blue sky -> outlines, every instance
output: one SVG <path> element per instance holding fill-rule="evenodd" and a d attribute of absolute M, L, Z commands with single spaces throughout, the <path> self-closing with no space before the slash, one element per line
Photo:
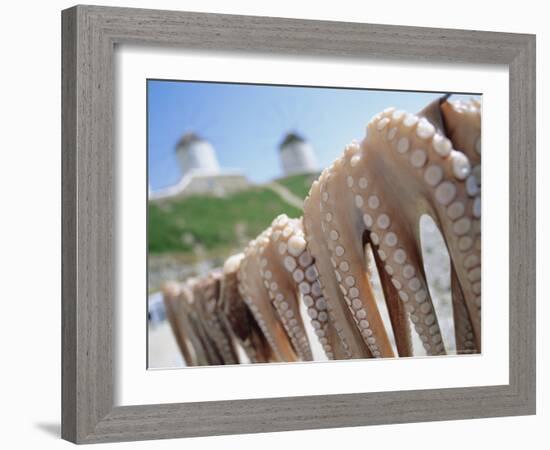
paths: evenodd
<path fill-rule="evenodd" d="M 278 155 L 278 145 L 288 131 L 296 131 L 307 139 L 313 146 L 320 169 L 329 165 L 343 150 L 347 143 L 354 139 L 360 140 L 364 137 L 366 125 L 370 118 L 387 107 L 392 106 L 412 112 L 417 112 L 442 93 L 426 93 L 345 89 L 190 82 L 181 81 L 148 80 L 148 154 L 149 182 L 153 191 L 173 184 L 178 181 L 181 175 L 175 156 L 175 145 L 184 132 L 193 131 L 211 142 L 216 150 L 221 168 L 241 169 L 251 181 L 261 183 L 283 175 Z"/>

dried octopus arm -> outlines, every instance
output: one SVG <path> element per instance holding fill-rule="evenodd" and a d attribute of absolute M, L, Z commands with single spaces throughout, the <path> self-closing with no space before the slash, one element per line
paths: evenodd
<path fill-rule="evenodd" d="M 451 269 L 451 286 L 452 296 L 453 316 L 456 347 L 457 354 L 461 354 L 474 353 L 479 351 L 475 348 L 475 343 L 473 340 L 473 331 L 469 313 L 468 313 L 463 293 L 458 280 L 454 266 L 452 264 Z"/>
<path fill-rule="evenodd" d="M 441 112 L 446 130 L 454 148 L 462 152 L 469 158 L 472 168 L 465 181 L 465 191 L 467 196 L 464 202 L 462 221 L 465 227 L 468 220 L 471 224 L 471 232 L 461 237 L 454 249 L 455 253 L 460 252 L 464 254 L 463 263 L 457 271 L 474 331 L 477 351 L 481 351 L 481 339 L 480 335 L 481 319 L 481 165 L 481 103 L 475 100 L 467 102 L 457 101 L 448 101 L 441 104 Z"/>
<path fill-rule="evenodd" d="M 415 147 L 416 142 L 411 142 L 409 134 L 418 125 L 419 117 L 398 111 L 388 110 L 377 116 L 369 123 L 366 137 L 357 151 L 349 157 L 350 175 L 352 180 L 363 178 L 363 186 L 354 183 L 351 188 L 355 195 L 356 205 L 363 215 L 363 222 L 369 233 L 369 238 L 376 248 L 375 259 L 384 261 L 384 270 L 391 278 L 391 282 L 398 291 L 398 296 L 403 303 L 428 354 L 433 355 L 445 353 L 438 322 L 428 288 L 422 258 L 419 233 L 419 221 L 422 214 L 430 214 L 430 206 L 425 187 L 426 183 L 420 170 L 427 162 L 426 152 L 420 147 Z"/>
<path fill-rule="evenodd" d="M 239 290 L 245 302 L 251 311 L 263 334 L 270 345 L 275 361 L 290 362 L 296 361 L 299 359 L 287 335 L 278 313 L 272 305 L 269 293 L 272 282 L 265 280 L 260 271 L 262 260 L 260 250 L 265 244 L 266 235 L 270 230 L 261 234 L 256 240 L 250 242 L 245 251 L 245 256 L 240 265 L 238 274 L 239 284 Z"/>
<path fill-rule="evenodd" d="M 306 248 L 306 242 L 303 234 L 301 220 L 297 219 L 290 219 L 285 215 L 281 215 L 273 221 L 268 238 L 264 243 L 262 258 L 260 262 L 260 272 L 269 291 L 270 298 L 275 309 L 299 358 L 305 361 L 311 361 L 313 357 L 301 315 L 299 298 L 303 297 L 304 301 L 309 307 L 308 311 L 310 316 L 314 315 L 314 321 L 326 322 L 328 318 L 325 301 L 322 297 L 320 286 L 317 280 L 317 271 L 313 264 L 313 259 Z"/>
<path fill-rule="evenodd" d="M 470 161 L 473 167 L 481 163 L 481 103 L 475 100 L 471 100 L 466 102 L 460 101 L 444 100 L 440 105 L 443 126 L 446 134 L 453 144 L 453 148 L 466 154 Z"/>
<path fill-rule="evenodd" d="M 177 321 L 177 327 L 189 340 L 194 355 L 192 365 L 207 365 L 219 362 L 212 350 L 212 345 L 206 334 L 202 323 L 196 310 L 193 293 L 193 285 L 197 281 L 193 278 L 178 285 L 179 293 L 177 300 L 174 304 L 175 308 L 175 314 Z"/>
<path fill-rule="evenodd" d="M 279 361 L 275 354 L 273 349 L 267 340 L 255 319 L 253 314 L 247 307 L 246 313 L 247 321 L 250 326 L 250 330 L 249 337 L 246 343 L 248 345 L 254 350 L 255 358 L 256 362 L 275 362 Z"/>
<path fill-rule="evenodd" d="M 217 354 L 214 352 L 213 345 L 205 330 L 204 326 L 200 319 L 198 314 L 193 310 L 188 314 L 189 329 L 192 330 L 197 340 L 194 342 L 193 347 L 197 356 L 197 365 L 212 365 L 221 364 Z"/>
<path fill-rule="evenodd" d="M 195 309 L 192 287 L 195 280 L 191 279 L 184 283 L 178 285 L 174 285 L 176 289 L 169 289 L 173 292 L 168 292 L 166 298 L 170 305 L 170 309 L 166 312 L 175 319 L 171 322 L 173 332 L 179 345 L 178 339 L 183 338 L 188 347 L 185 349 L 180 348 L 183 357 L 187 364 L 191 366 L 208 365 L 218 361 L 212 353 L 212 345 L 206 334 L 202 323 Z M 170 293 L 174 294 L 173 298 Z"/>
<path fill-rule="evenodd" d="M 480 281 L 479 252 L 473 242 L 479 239 L 479 222 L 474 205 L 475 199 L 470 198 L 466 190 L 466 180 L 470 174 L 470 163 L 464 153 L 454 150 L 451 142 L 428 119 L 396 111 L 389 110 L 371 120 L 363 147 L 377 149 L 376 154 L 387 163 L 385 174 L 400 174 L 401 178 L 397 181 L 402 184 L 399 194 L 392 200 L 392 206 L 401 203 L 401 208 L 410 214 L 408 223 L 417 225 L 421 214 L 429 214 L 439 226 L 446 242 L 471 316 L 476 340 L 479 340 L 479 303 L 473 296 L 472 284 Z M 440 338 L 439 330 L 430 328 L 436 324 L 435 315 L 432 310 L 422 311 L 424 300 L 415 298 L 416 301 L 407 303 L 411 311 L 411 319 L 415 316 L 420 319 L 416 325 L 420 334 L 426 336 L 424 324 L 428 328 L 429 336 Z M 442 345 L 429 338 L 423 343 L 429 352 L 433 350 L 433 343 L 437 352 Z M 412 203 L 404 200 L 407 192 L 412 192 L 417 200 Z M 419 250 L 419 240 L 417 231 L 412 242 L 412 246 Z M 421 290 L 425 290 L 425 277 L 420 269 Z M 402 278 L 399 282 L 404 285 Z"/>
<path fill-rule="evenodd" d="M 197 280 L 193 287 L 193 292 L 195 301 L 195 305 L 199 314 L 208 338 L 212 345 L 212 351 L 217 357 L 220 364 L 236 364 L 238 360 L 232 340 L 218 314 L 217 307 L 218 300 L 220 293 L 220 285 L 222 274 L 220 271 L 214 271 L 203 277 Z"/>
<path fill-rule="evenodd" d="M 281 215 L 274 220 L 269 228 L 252 243 L 259 255 L 259 272 L 274 309 L 299 359 L 307 361 L 313 359 L 300 309 L 300 298 L 304 303 L 313 328 L 328 357 L 333 357 L 327 329 L 329 320 L 326 301 L 323 295 L 318 278 L 318 272 L 313 259 L 307 248 L 301 219 L 290 219 L 285 215 Z"/>
<path fill-rule="evenodd" d="M 324 242 L 329 250 L 333 270 L 346 303 L 372 355 L 376 357 L 393 357 L 394 353 L 378 309 L 370 281 L 367 276 L 367 263 L 364 248 L 364 237 L 365 227 L 360 209 L 363 205 L 357 203 L 364 198 L 352 194 L 350 186 L 352 180 L 349 169 L 355 167 L 350 165 L 350 159 L 354 157 L 359 148 L 357 144 L 352 144 L 346 148 L 345 154 L 322 173 L 318 183 L 321 196 L 316 217 L 320 217 L 322 235 L 311 237 Z M 366 179 L 361 176 L 361 184 Z"/>
<path fill-rule="evenodd" d="M 216 347 L 215 343 L 209 334 L 201 312 L 200 311 L 199 301 L 196 300 L 194 294 L 194 286 L 197 280 L 193 279 L 188 281 L 188 286 L 191 292 L 191 304 L 192 308 L 188 315 L 191 326 L 198 338 L 199 342 L 197 348 L 202 356 L 203 360 L 199 365 L 220 365 L 224 363 Z"/>
<path fill-rule="evenodd" d="M 217 346 L 222 349 L 222 354 L 225 364 L 239 364 L 239 359 L 235 337 L 231 331 L 231 329 L 228 325 L 222 310 L 216 304 L 216 308 L 214 312 L 212 322 L 214 334 L 216 337 Z"/>
<path fill-rule="evenodd" d="M 330 345 L 335 359 L 364 358 L 369 358 L 373 356 L 355 323 L 353 316 L 345 302 L 343 292 L 340 290 L 334 269 L 335 260 L 331 259 L 330 252 L 324 241 L 321 225 L 319 206 L 321 201 L 320 184 L 315 180 L 304 203 L 304 227 L 309 250 L 314 258 L 324 296 L 326 300 L 330 320 L 322 329 L 326 334 L 327 343 L 324 345 Z M 342 261 L 339 269 L 343 272 L 350 270 L 348 261 Z M 332 212 L 325 212 L 325 220 L 332 220 Z"/>
<path fill-rule="evenodd" d="M 386 271 L 383 263 L 380 258 L 374 258 L 377 266 L 377 270 L 380 278 L 381 284 L 395 340 L 397 350 L 399 357 L 407 357 L 413 355 L 413 350 L 411 336 L 410 323 L 408 314 L 402 301 L 400 301 L 398 289 L 392 284 L 391 277 Z"/>
<path fill-rule="evenodd" d="M 481 215 L 481 102 L 472 99 L 466 102 L 449 100 L 449 94 L 428 105 L 420 114 L 430 120 L 438 132 L 447 136 L 451 142 L 454 149 L 465 154 L 471 166 L 471 172 L 466 176 L 465 185 L 468 196 L 474 198 L 472 208 L 472 216 L 479 219 Z M 458 353 L 469 353 L 481 350 L 473 340 L 472 322 L 468 308 L 465 302 L 464 294 L 456 273 L 456 269 L 452 263 L 452 272 L 451 285 L 453 297 L 453 316 L 455 324 L 455 335 Z M 479 281 L 471 286 L 471 295 L 475 295 L 474 301 L 480 305 L 481 282 Z M 453 208 L 448 211 L 451 218 L 460 218 L 465 209 L 456 203 Z M 458 242 L 460 250 L 464 251 L 471 247 L 473 241 L 471 237 L 466 236 Z M 480 236 L 478 236 L 475 243 L 480 247 Z M 473 313 L 475 318 L 478 312 L 476 307 Z"/>
<path fill-rule="evenodd" d="M 243 252 L 229 257 L 224 264 L 223 271 L 223 277 L 219 302 L 219 308 L 226 324 L 242 347 L 250 362 L 254 363 L 267 362 L 270 360 L 270 349 L 269 345 L 258 326 L 255 320 L 239 292 L 238 285 L 238 272 L 241 262 L 244 257 Z"/>
<path fill-rule="evenodd" d="M 180 297 L 181 292 L 178 283 L 167 283 L 163 288 L 163 298 L 167 319 L 169 323 L 181 354 L 187 366 L 194 366 L 199 365 L 199 361 L 194 349 L 198 342 L 198 337 L 194 336 L 193 330 L 189 322 L 187 312 L 181 313 L 179 303 L 183 301 Z"/>

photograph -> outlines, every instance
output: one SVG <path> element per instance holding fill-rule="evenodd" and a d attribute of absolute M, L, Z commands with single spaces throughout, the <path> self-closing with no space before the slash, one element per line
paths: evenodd
<path fill-rule="evenodd" d="M 264 363 L 318 362 L 331 360 L 471 355 L 481 354 L 481 93 L 427 92 L 322 86 L 300 86 L 147 79 L 147 269 L 148 369 Z"/>
<path fill-rule="evenodd" d="M 98 449 L 272 450 L 295 449 L 333 450 L 358 444 L 382 450 L 421 450 L 434 442 L 448 450 L 519 450 L 528 443 L 549 442 L 550 392 L 546 385 L 550 351 L 547 262 L 550 201 L 549 152 L 550 87 L 550 27 L 542 3 L 529 0 L 510 8 L 484 1 L 452 8 L 440 1 L 379 3 L 354 1 L 320 2 L 234 0 L 138 1 L 102 0 L 101 5 L 30 1 L 3 3 L 2 137 L 3 259 L 5 319 L 2 323 L 3 447 L 7 449 L 67 450 L 72 445 L 96 445 Z"/>

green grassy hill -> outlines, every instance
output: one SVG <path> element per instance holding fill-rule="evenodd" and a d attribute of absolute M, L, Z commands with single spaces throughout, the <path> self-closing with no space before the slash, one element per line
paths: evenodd
<path fill-rule="evenodd" d="M 255 237 L 268 226 L 277 215 L 285 213 L 291 217 L 300 217 L 301 211 L 285 202 L 270 189 L 263 187 L 256 187 L 224 197 L 202 196 L 192 196 L 149 203 L 148 216 L 148 253 L 157 255 L 171 253 L 194 254 L 198 246 L 209 253 L 223 252 L 239 247 Z"/>
<path fill-rule="evenodd" d="M 318 178 L 319 174 L 300 174 L 274 180 L 279 184 L 285 187 L 298 197 L 304 199 L 307 195 L 309 191 L 310 187 L 314 180 Z"/>

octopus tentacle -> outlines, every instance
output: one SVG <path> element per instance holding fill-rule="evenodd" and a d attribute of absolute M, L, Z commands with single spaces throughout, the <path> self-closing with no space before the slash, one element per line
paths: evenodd
<path fill-rule="evenodd" d="M 398 354 L 400 357 L 413 356 L 413 350 L 410 325 L 408 314 L 404 304 L 401 300 L 399 295 L 399 291 L 396 286 L 392 283 L 392 277 L 386 270 L 386 264 L 379 258 L 374 257 L 377 266 L 377 270 L 381 281 L 381 285 L 389 315 Z"/>
<path fill-rule="evenodd" d="M 413 244 L 418 250 L 419 244 L 417 226 L 420 215 L 429 214 L 439 226 L 445 239 L 461 285 L 472 321 L 479 349 L 479 303 L 473 295 L 472 283 L 480 281 L 479 252 L 473 244 L 475 240 L 479 240 L 479 222 L 474 213 L 474 200 L 470 199 L 466 190 L 466 181 L 471 171 L 469 160 L 464 153 L 454 150 L 450 141 L 430 122 L 425 118 L 389 111 L 376 117 L 369 125 L 367 137 L 363 143 L 364 154 L 369 155 L 368 148 L 375 149 L 369 154 L 378 156 L 378 165 L 383 164 L 385 169 L 378 172 L 391 177 L 395 173 L 402 175 L 400 180 L 391 180 L 394 184 L 401 183 L 416 197 L 407 199 L 405 189 L 399 189 L 400 196 L 395 196 L 392 206 L 397 206 L 409 216 L 406 222 L 415 224 Z M 429 310 L 423 322 L 431 327 L 436 324 L 433 318 L 434 314 Z M 390 184 L 380 179 L 376 184 L 378 188 Z M 415 307 L 415 317 L 421 308 L 417 301 Z M 377 165 L 372 160 L 369 165 Z"/>
<path fill-rule="evenodd" d="M 165 300 L 171 303 L 171 309 L 176 320 L 170 322 L 174 331 L 181 336 L 185 336 L 193 350 L 193 354 L 188 361 L 185 353 L 182 353 L 188 365 L 202 365 L 221 364 L 219 355 L 215 349 L 215 345 L 208 333 L 201 315 L 198 309 L 193 290 L 194 286 L 197 282 L 197 278 L 190 278 L 183 283 L 173 286 L 173 290 L 169 286 L 164 290 Z"/>
<path fill-rule="evenodd" d="M 329 249 L 318 236 L 322 236 L 321 221 L 317 219 L 321 195 L 319 188 L 319 182 L 315 180 L 304 203 L 304 225 L 309 251 L 314 257 L 323 293 L 327 303 L 327 308 L 329 315 L 329 320 L 326 337 L 331 344 L 333 354 L 335 359 L 365 358 L 373 357 L 359 330 L 355 324 L 353 317 L 344 301 L 343 294 L 339 288 L 330 255 Z M 348 272 L 350 263 L 344 261 L 340 265 L 341 272 Z M 325 221 L 332 221 L 332 213 L 328 211 L 325 215 Z"/>
<path fill-rule="evenodd" d="M 176 342 L 187 366 L 195 366 L 207 363 L 207 361 L 200 339 L 192 322 L 190 308 L 182 293 L 182 288 L 178 283 L 172 282 L 163 286 L 163 300 L 165 305 L 166 315 L 175 337 Z"/>
<path fill-rule="evenodd" d="M 181 296 L 186 303 L 190 306 L 189 315 L 189 320 L 200 344 L 196 347 L 199 349 L 198 354 L 207 362 L 204 364 L 213 365 L 219 365 L 223 363 L 219 354 L 219 353 L 215 347 L 215 343 L 209 334 L 207 328 L 200 310 L 199 302 L 195 297 L 195 292 L 194 288 L 199 279 L 191 278 L 186 281 L 181 287 Z"/>
<path fill-rule="evenodd" d="M 363 229 L 374 248 L 374 257 L 378 264 L 384 264 L 384 271 L 391 279 L 392 284 L 398 292 L 398 297 L 403 303 L 428 354 L 439 354 L 444 352 L 440 331 L 427 286 L 420 249 L 417 222 L 419 218 L 417 210 L 424 207 L 411 191 L 403 195 L 396 192 L 400 187 L 398 183 L 406 181 L 401 178 L 410 177 L 407 162 L 399 161 L 400 153 L 391 147 L 394 139 L 398 141 L 398 125 L 403 117 L 397 113 L 389 138 L 382 133 L 389 124 L 392 111 L 388 111 L 379 118 L 383 126 L 379 125 L 373 121 L 369 126 L 368 134 L 361 146 L 357 146 L 347 153 L 347 183 L 354 200 L 354 207 L 361 216 Z M 392 171 L 404 173 L 400 179 L 390 179 Z M 400 163 L 398 168 L 391 167 Z M 390 302 L 389 311 L 393 309 Z"/>
<path fill-rule="evenodd" d="M 457 272 L 475 335 L 475 344 L 477 351 L 481 350 L 480 324 L 481 320 L 481 182 L 481 103 L 475 100 L 469 102 L 453 101 L 444 102 L 441 106 L 442 116 L 448 136 L 453 143 L 453 147 L 467 155 L 473 167 L 465 182 L 466 199 L 463 204 L 463 217 L 457 218 L 465 227 L 469 220 L 471 224 L 471 232 L 461 237 L 455 247 L 454 252 L 463 254 L 462 266 L 458 268 Z"/>
<path fill-rule="evenodd" d="M 306 249 L 306 244 L 303 234 L 300 219 L 290 219 L 285 215 L 281 215 L 272 222 L 268 239 L 263 241 L 266 245 L 261 248 L 260 272 L 269 291 L 269 295 L 273 306 L 277 312 L 280 320 L 284 327 L 299 358 L 308 361 L 313 358 L 300 312 L 300 295 L 308 299 L 308 303 L 316 301 L 320 311 L 315 313 L 325 315 L 324 299 L 319 298 L 320 288 L 316 280 L 315 268 L 310 268 L 313 261 Z"/>
<path fill-rule="evenodd" d="M 473 100 L 467 102 L 447 100 L 440 104 L 441 115 L 445 133 L 452 143 L 454 148 L 465 153 L 474 166 L 480 163 L 481 159 L 481 106 L 480 102 Z"/>
<path fill-rule="evenodd" d="M 320 285 L 318 281 L 318 273 L 313 259 L 306 246 L 301 219 L 290 219 L 284 214 L 276 218 L 272 224 L 271 246 L 275 255 L 270 264 L 275 267 L 279 274 L 279 281 L 285 286 L 286 298 L 279 291 L 271 297 L 275 307 L 279 311 L 283 321 L 289 317 L 291 321 L 288 331 L 290 336 L 297 339 L 301 345 L 300 355 L 303 360 L 312 360 L 312 356 L 303 324 L 300 318 L 299 302 L 301 297 L 307 310 L 311 323 L 320 342 L 330 358 L 331 346 L 324 338 L 328 317 L 326 302 L 322 294 Z M 288 310 L 285 304 L 288 297 L 294 297 L 295 301 L 288 302 Z M 292 313 L 287 317 L 289 309 Z"/>
<path fill-rule="evenodd" d="M 238 287 L 238 279 L 237 275 L 241 262 L 244 257 L 243 252 L 229 257 L 224 264 L 223 269 L 223 278 L 220 291 L 219 307 L 224 321 L 242 347 L 250 362 L 254 363 L 267 362 L 270 360 L 270 355 L 271 351 L 269 345 L 240 294 Z"/>
<path fill-rule="evenodd" d="M 290 220 L 285 216 L 280 216 L 255 240 L 248 245 L 239 272 L 239 280 L 242 294 L 279 359 L 283 361 L 309 360 L 313 358 L 299 309 L 299 296 L 309 294 L 312 290 L 319 290 L 318 285 L 310 285 L 305 278 L 305 274 L 299 265 L 309 266 L 312 261 L 308 254 L 304 253 L 306 242 L 302 236 L 296 234 L 302 224 L 296 220 Z M 293 273 L 289 272 L 292 263 Z"/>
<path fill-rule="evenodd" d="M 364 249 L 364 233 L 365 229 L 357 203 L 357 198 L 350 194 L 348 177 L 346 167 L 350 155 L 358 149 L 358 144 L 351 144 L 346 150 L 344 157 L 338 159 L 327 169 L 321 174 L 319 181 L 320 200 L 317 213 L 308 220 L 320 220 L 322 235 L 314 237 L 325 242 L 329 251 L 334 274 L 349 310 L 371 353 L 375 357 L 384 357 L 393 356 L 393 350 L 377 307 L 371 284 L 367 277 L 367 260 Z M 327 212 L 330 216 L 327 221 Z"/>
<path fill-rule="evenodd" d="M 286 333 L 277 315 L 270 302 L 269 295 L 259 271 L 260 260 L 258 250 L 255 245 L 255 240 L 249 244 L 245 251 L 245 257 L 241 263 L 238 274 L 239 286 L 239 291 L 271 348 L 274 361 L 296 361 L 297 357 L 294 350 L 286 337 Z"/>
<path fill-rule="evenodd" d="M 218 300 L 220 296 L 220 286 L 222 275 L 222 271 L 213 271 L 204 277 L 197 280 L 193 287 L 193 292 L 198 313 L 201 317 L 202 323 L 204 323 L 207 334 L 212 343 L 213 351 L 217 356 L 222 364 L 236 364 L 238 360 L 232 337 L 227 329 L 218 309 Z"/>
<path fill-rule="evenodd" d="M 473 198 L 473 204 L 471 204 L 471 216 L 480 220 L 481 211 L 481 103 L 473 99 L 467 102 L 449 100 L 445 99 L 436 105 L 431 105 L 431 115 L 438 115 L 441 128 L 449 138 L 455 149 L 464 153 L 469 159 L 472 169 L 465 182 L 466 190 L 469 197 Z M 457 337 L 457 349 L 461 352 L 480 351 L 478 344 L 476 349 L 472 348 L 472 325 L 465 303 L 464 296 L 455 273 L 453 273 L 453 282 L 457 285 L 453 289 L 453 307 L 455 318 L 455 333 Z M 470 286 L 475 296 L 474 300 L 475 304 L 480 304 L 481 280 Z M 472 237 L 467 236 L 459 241 L 459 249 L 465 251 L 472 246 L 473 241 Z M 479 233 L 475 241 L 477 248 L 481 246 Z M 474 316 L 478 315 L 477 307 L 474 309 Z M 479 225 L 474 222 L 478 229 Z M 459 330 L 463 330 L 462 335 Z"/>
<path fill-rule="evenodd" d="M 451 282 L 452 298 L 453 312 L 454 328 L 457 354 L 466 354 L 476 352 L 475 344 L 473 340 L 473 332 L 472 325 L 465 301 L 463 293 L 458 280 L 454 266 L 451 267 Z"/>

